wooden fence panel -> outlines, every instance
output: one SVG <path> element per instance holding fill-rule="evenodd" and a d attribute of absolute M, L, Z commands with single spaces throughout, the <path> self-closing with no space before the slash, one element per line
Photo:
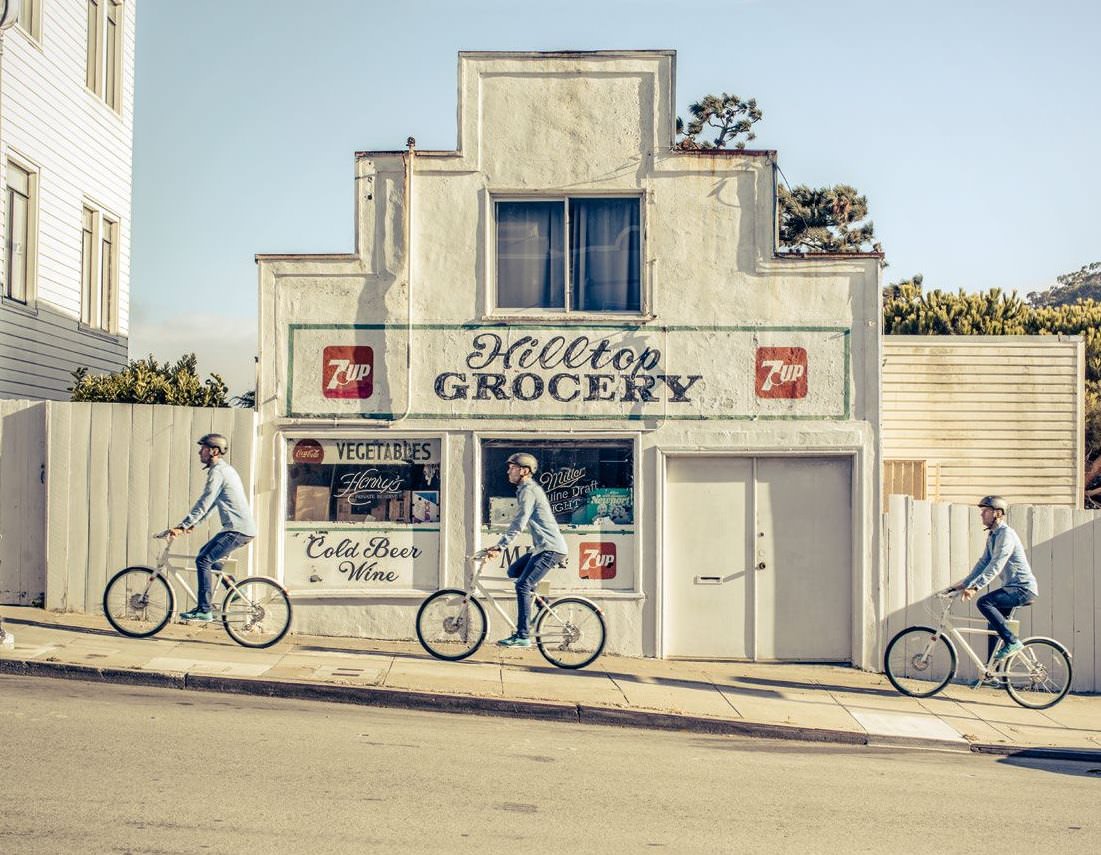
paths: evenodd
<path fill-rule="evenodd" d="M 46 492 L 44 475 L 46 463 L 46 402 L 18 400 L 0 400 L 0 604 L 23 605 L 42 605 L 45 596 Z"/>
<path fill-rule="evenodd" d="M 44 492 L 44 545 L 39 565 L 48 609 L 99 612 L 105 579 L 124 566 L 151 563 L 158 549 L 150 535 L 181 521 L 201 491 L 205 478 L 195 444 L 198 437 L 215 429 L 227 435 L 231 444 L 230 462 L 237 465 L 247 489 L 250 484 L 255 429 L 253 411 L 140 405 L 51 402 L 45 405 L 44 457 L 48 482 Z M 191 558 L 221 526 L 216 511 L 172 552 Z M 178 605 L 182 610 L 194 604 L 177 588 Z M 240 572 L 250 572 L 247 556 L 241 555 Z"/>
<path fill-rule="evenodd" d="M 1079 511 L 1048 506 L 1012 506 L 1008 522 L 1022 538 L 1040 588 L 1040 599 L 1031 607 L 1018 611 L 1022 635 L 1046 635 L 1057 639 L 1071 648 L 1075 672 L 1074 691 L 1101 692 L 1101 512 Z M 928 623 L 932 593 L 966 576 L 983 550 L 987 536 L 975 507 L 931 504 L 904 497 L 891 497 L 889 513 L 884 516 L 884 574 L 887 593 L 880 635 L 880 647 L 906 623 Z M 966 608 L 955 606 L 957 616 L 982 619 L 972 603 Z M 973 677 L 976 669 L 965 659 L 961 659 L 960 679 Z M 981 656 L 986 650 L 982 638 L 975 636 L 968 638 Z M 938 568 L 948 564 L 947 580 Z"/>

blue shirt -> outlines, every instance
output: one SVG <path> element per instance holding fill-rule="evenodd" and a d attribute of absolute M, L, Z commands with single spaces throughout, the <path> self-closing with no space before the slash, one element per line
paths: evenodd
<path fill-rule="evenodd" d="M 1016 532 L 1006 524 L 1004 520 L 999 520 L 990 531 L 984 552 L 963 584 L 964 588 L 982 588 L 991 582 L 996 575 L 1003 574 L 1003 587 L 1014 587 L 1026 589 L 1038 597 L 1038 585 L 1027 558 L 1022 544 Z"/>
<path fill-rule="evenodd" d="M 498 542 L 497 547 L 504 548 L 529 525 L 533 542 L 533 552 L 552 552 L 568 555 L 568 548 L 562 536 L 544 491 L 533 479 L 527 478 L 517 485 L 518 510 L 509 527 Z"/>
<path fill-rule="evenodd" d="M 219 458 L 207 470 L 207 480 L 202 493 L 191 510 L 178 527 L 183 528 L 192 528 L 204 519 L 215 506 L 219 510 L 223 531 L 231 531 L 255 538 L 257 531 L 256 526 L 250 511 L 241 479 L 233 467 Z"/>

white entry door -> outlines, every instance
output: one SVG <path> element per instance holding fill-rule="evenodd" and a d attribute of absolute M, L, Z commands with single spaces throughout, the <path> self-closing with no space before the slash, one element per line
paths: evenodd
<path fill-rule="evenodd" d="M 663 633 L 665 655 L 673 657 L 724 658 L 760 660 L 847 661 L 851 658 L 852 533 L 851 468 L 849 458 L 700 457 L 672 457 L 667 460 L 665 497 Z"/>

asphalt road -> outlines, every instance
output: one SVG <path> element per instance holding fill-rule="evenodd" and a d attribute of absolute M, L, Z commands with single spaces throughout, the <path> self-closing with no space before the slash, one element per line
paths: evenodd
<path fill-rule="evenodd" d="M 754 740 L 356 707 L 323 703 L 95 684 L 69 680 L 0 676 L 0 853 L 17 853 L 637 852 L 1022 852 L 1095 853 L 1101 845 L 1101 770 L 1090 764 Z"/>

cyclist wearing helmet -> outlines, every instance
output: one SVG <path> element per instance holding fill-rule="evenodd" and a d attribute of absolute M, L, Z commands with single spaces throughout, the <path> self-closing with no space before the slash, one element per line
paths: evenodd
<path fill-rule="evenodd" d="M 1019 537 L 1004 519 L 1008 505 L 1001 496 L 985 496 L 978 504 L 983 524 L 989 533 L 984 553 L 965 579 L 951 587 L 949 591 L 961 591 L 964 599 L 968 600 L 1001 573 L 1004 586 L 986 594 L 977 601 L 978 609 L 987 619 L 990 626 L 1005 642 L 994 658 L 1001 661 L 1023 648 L 1021 643 L 1008 627 L 1006 619 L 1015 607 L 1032 603 L 1038 596 L 1038 586 Z M 991 650 L 995 641 L 992 637 L 990 643 Z"/>
<path fill-rule="evenodd" d="M 221 569 L 223 559 L 236 549 L 249 543 L 256 536 L 256 526 L 249 508 L 241 479 L 235 469 L 224 461 L 224 457 L 228 451 L 228 440 L 223 435 L 212 433 L 205 435 L 198 440 L 200 460 L 207 471 L 207 479 L 203 491 L 188 514 L 176 527 L 169 529 L 168 534 L 174 537 L 190 532 L 217 506 L 223 529 L 204 545 L 196 557 L 198 584 L 197 603 L 194 609 L 180 614 L 181 621 L 210 622 L 213 618 L 211 607 L 211 571 Z"/>
<path fill-rule="evenodd" d="M 518 510 L 509 527 L 495 546 L 487 550 L 488 557 L 495 556 L 526 528 L 530 528 L 533 544 L 532 551 L 520 557 L 509 566 L 508 576 L 516 580 L 517 608 L 517 628 L 514 634 L 497 642 L 500 646 L 515 647 L 531 647 L 528 627 L 532 593 L 537 583 L 555 566 L 565 561 L 568 551 L 544 491 L 532 478 L 538 467 L 537 459 L 529 453 L 515 453 L 508 458 L 507 471 L 509 482 L 517 486 Z"/>

